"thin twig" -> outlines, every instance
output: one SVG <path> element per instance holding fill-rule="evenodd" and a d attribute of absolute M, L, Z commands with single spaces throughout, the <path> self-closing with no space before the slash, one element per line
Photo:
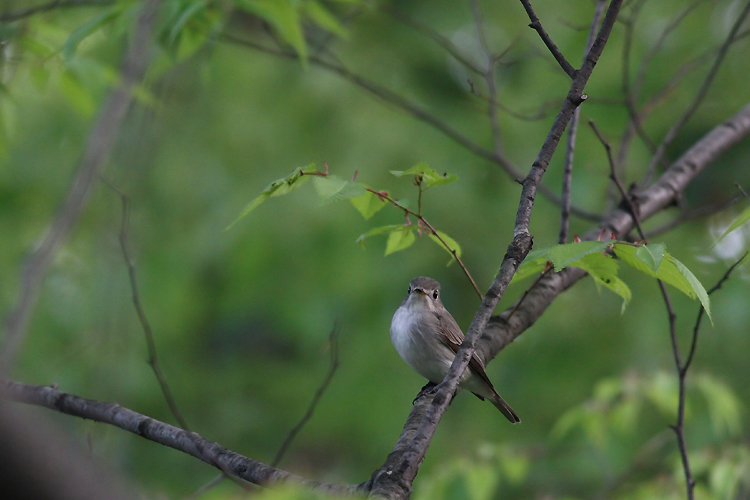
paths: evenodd
<path fill-rule="evenodd" d="M 593 119 L 589 119 L 589 123 L 598 138 L 604 147 L 606 151 L 610 168 L 610 176 L 616 185 L 633 218 L 635 224 L 641 237 L 645 241 L 647 241 L 645 233 L 642 228 L 638 212 L 638 208 L 633 201 L 631 197 L 626 191 L 617 174 L 616 166 L 613 158 L 611 145 L 610 144 L 599 131 Z"/>
<path fill-rule="evenodd" d="M 431 232 L 451 254 L 456 260 L 471 283 L 481 300 L 483 295 L 466 267 L 458 255 L 456 250 L 451 247 L 440 235 L 434 227 L 420 214 L 399 203 L 384 192 L 380 192 L 370 188 L 365 188 L 370 192 L 391 203 L 398 208 L 404 211 L 405 214 L 408 214 L 418 218 Z"/>
<path fill-rule="evenodd" d="M 183 498 L 183 500 L 195 500 L 220 484 L 227 476 L 222 472 L 210 481 L 199 488 L 191 494 Z"/>
<path fill-rule="evenodd" d="M 668 132 L 660 144 L 649 165 L 647 171 L 643 184 L 648 183 L 656 167 L 660 162 L 667 148 L 676 137 L 679 132 L 699 107 L 706 95 L 728 51 L 734 40 L 734 38 L 750 11 L 750 0 L 748 2 L 738 17 L 718 52 L 717 56 L 711 68 L 705 78 L 699 90 L 691 103 L 679 119 Z"/>
<path fill-rule="evenodd" d="M 735 185 L 744 196 L 746 198 L 749 200 L 750 200 L 750 195 L 743 189 L 739 183 L 735 183 Z"/>
<path fill-rule="evenodd" d="M 338 339 L 340 328 L 339 322 L 337 320 L 329 336 L 330 358 L 330 363 L 328 371 L 323 381 L 316 391 L 305 413 L 298 423 L 288 434 L 283 442 L 271 464 L 273 467 L 277 467 L 293 440 L 305 425 L 311 418 L 324 393 L 332 380 L 335 373 L 339 366 Z"/>
<path fill-rule="evenodd" d="M 722 211 L 743 199 L 741 195 L 734 198 L 715 204 L 684 211 L 672 220 L 652 230 L 647 233 L 648 238 L 652 238 L 671 230 L 683 223 L 687 221 L 712 215 Z"/>
<path fill-rule="evenodd" d="M 571 79 L 575 79 L 577 71 L 565 58 L 544 29 L 539 19 L 533 9 L 529 0 L 520 0 L 524 7 L 531 22 L 528 26 L 537 31 L 540 37 L 562 69 Z"/>
<path fill-rule="evenodd" d="M 700 307 L 693 331 L 693 335 L 689 353 L 684 365 L 681 368 L 681 374 L 686 374 L 692 362 L 696 348 L 699 330 L 702 319 L 705 313 L 705 309 Z M 745 254 L 736 261 L 732 265 L 712 288 L 706 293 L 709 296 L 716 291 L 722 288 L 722 286 L 729 278 L 734 269 L 740 265 L 743 262 L 750 252 L 745 252 Z"/>
<path fill-rule="evenodd" d="M 502 154 L 502 146 L 501 135 L 498 117 L 496 74 L 495 76 L 497 62 L 499 58 L 493 55 L 486 38 L 484 27 L 484 20 L 479 5 L 478 0 L 471 0 L 470 4 L 477 34 L 486 61 L 486 65 L 483 76 L 487 86 L 488 102 L 488 111 L 495 154 Z"/>
<path fill-rule="evenodd" d="M 580 107 L 576 109 L 567 130 L 567 138 L 563 173 L 562 192 L 561 213 L 560 230 L 558 240 L 558 244 L 565 244 L 568 238 L 571 200 L 572 174 L 576 139 L 578 124 L 580 113 Z M 591 47 L 595 38 L 597 28 L 601 20 L 606 4 L 606 0 L 598 0 L 595 9 L 594 15 L 591 23 L 584 53 L 584 57 Z"/>
<path fill-rule="evenodd" d="M 128 242 L 129 236 L 130 210 L 130 201 L 127 195 L 122 192 L 109 182 L 104 180 L 107 185 L 121 197 L 122 210 L 121 225 L 119 236 L 119 241 L 128 272 L 133 304 L 135 309 L 145 337 L 148 353 L 147 362 L 154 372 L 167 405 L 181 428 L 190 431 L 186 420 L 180 411 L 173 396 L 165 375 L 161 368 L 156 349 L 153 332 L 142 305 L 138 288 L 134 261 L 130 253 Z"/>
<path fill-rule="evenodd" d="M 0 355 L 0 374 L 9 373 L 27 330 L 30 319 L 38 301 L 39 294 L 47 272 L 55 256 L 86 206 L 91 189 L 99 172 L 105 165 L 115 144 L 120 127 L 133 100 L 132 90 L 144 77 L 150 54 L 149 49 L 154 23 L 160 4 L 160 0 L 147 0 L 143 6 L 137 20 L 132 44 L 122 65 L 122 77 L 119 85 L 110 95 L 102 107 L 99 117 L 92 128 L 76 175 L 64 203 L 57 213 L 54 221 L 41 243 L 27 259 L 23 268 L 18 301 L 6 320 L 6 333 Z"/>
<path fill-rule="evenodd" d="M 428 26 L 417 21 L 408 16 L 396 8 L 384 8 L 385 11 L 396 20 L 412 28 L 419 33 L 430 38 L 465 67 L 478 75 L 484 75 L 484 70 L 476 65 L 467 57 L 446 37 Z"/>

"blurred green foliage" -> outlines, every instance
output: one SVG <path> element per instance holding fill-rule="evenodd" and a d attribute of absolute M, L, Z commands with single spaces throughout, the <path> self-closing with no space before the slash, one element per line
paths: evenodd
<path fill-rule="evenodd" d="M 104 176 L 128 196 L 132 206 L 129 235 L 144 307 L 155 333 L 160 360 L 178 404 L 194 431 L 241 453 L 267 463 L 304 412 L 328 367 L 327 338 L 336 318 L 341 320 L 341 366 L 317 409 L 279 466 L 321 481 L 354 483 L 366 480 L 391 449 L 423 381 L 402 362 L 388 340 L 390 320 L 411 278 L 428 274 L 443 283 L 443 301 L 464 328 L 471 322 L 478 300 L 458 266 L 445 267 L 445 251 L 417 234 L 408 250 L 383 256 L 387 243 L 374 239 L 364 252 L 354 241 L 373 227 L 403 225 L 403 212 L 320 202 L 314 188 L 265 202 L 230 230 L 223 231 L 268 183 L 303 165 L 327 163 L 341 179 L 356 179 L 416 209 L 417 188 L 392 176 L 421 162 L 461 179 L 429 192 L 421 202 L 431 223 L 461 244 L 462 258 L 482 289 L 490 285 L 510 240 L 520 187 L 501 170 L 430 127 L 312 62 L 333 52 L 350 71 L 391 89 L 485 147 L 492 144 L 482 81 L 428 38 L 386 13 L 393 7 L 447 37 L 475 64 L 484 64 L 469 4 L 449 1 L 391 3 L 266 0 L 168 0 L 163 3 L 151 65 Z M 684 498 L 684 481 L 671 424 L 676 420 L 676 381 L 665 310 L 654 281 L 626 267 L 619 273 L 633 293 L 629 309 L 620 316 L 620 300 L 586 280 L 559 297 L 542 318 L 488 366 L 488 375 L 524 420 L 522 425 L 508 426 L 490 405 L 459 395 L 443 419 L 415 484 L 415 498 Z M 0 307 L 3 317 L 16 301 L 22 260 L 44 233 L 65 195 L 93 120 L 107 93 L 119 80 L 119 68 L 140 3 L 118 0 L 101 4 L 52 9 L 0 24 L 3 43 L 0 102 Z M 126 267 L 119 248 L 120 197 L 101 183 L 48 275 L 14 378 L 93 398 L 114 401 L 158 419 L 173 422 L 148 364 L 142 331 L 132 307 Z M 689 381 L 686 435 L 700 498 L 733 499 L 749 494 L 747 355 L 750 351 L 747 268 L 743 267 L 712 298 L 714 326 L 704 324 Z M 653 106 L 643 128 L 658 142 L 690 103 L 744 2 L 732 0 L 698 2 L 652 56 L 649 51 L 686 5 L 678 0 L 629 2 L 622 15 L 635 23 L 628 66 L 632 80 L 644 69 L 637 104 Z M 570 83 L 531 29 L 519 2 L 481 3 L 488 43 L 495 52 L 507 51 L 498 68 L 501 141 L 507 156 L 526 172 L 538 151 Z M 622 88 L 626 25 L 619 22 L 585 92 L 590 96 L 581 109 L 572 197 L 575 205 L 602 214 L 617 202 L 603 148 L 585 124 L 591 118 L 617 150 L 628 124 Z M 107 427 L 54 414 L 96 456 L 120 468 L 150 496 L 184 497 L 215 477 L 216 471 L 197 460 Z M 709 288 L 745 249 L 749 234 L 743 226 L 713 243 L 747 205 L 746 201 L 710 218 L 692 220 L 658 239 Z M 671 160 L 750 101 L 748 35 L 736 40 L 706 98 L 666 154 Z M 574 65 L 581 59 L 593 2 L 537 0 L 533 3 L 550 36 Z M 747 187 L 750 144 L 746 139 L 724 155 L 687 190 L 684 201 L 695 208 L 735 197 L 734 181 Z M 538 195 L 531 227 L 537 249 L 557 243 L 559 206 Z M 626 185 L 642 178 L 651 156 L 648 147 L 636 137 L 619 174 Z M 680 340 L 686 346 L 697 311 L 697 302 L 674 294 Z M 225 33 L 299 55 L 298 59 L 275 56 L 227 40 Z M 557 192 L 561 179 L 562 153 L 558 151 L 543 182 Z M 237 487 L 227 482 L 203 498 L 227 498 L 242 495 Z M 499 308 L 509 307 L 528 283 L 511 285 Z M 311 498 L 308 492 L 269 491 L 265 498 Z M 647 231 L 679 214 L 676 207 L 646 223 Z M 573 217 L 570 233 L 584 234 L 592 224 Z M 39 3 L 8 4 L 8 13 Z"/>

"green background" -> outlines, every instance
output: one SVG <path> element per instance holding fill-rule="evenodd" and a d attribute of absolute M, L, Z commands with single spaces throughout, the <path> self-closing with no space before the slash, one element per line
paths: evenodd
<path fill-rule="evenodd" d="M 230 44 L 216 34 L 224 30 L 274 46 L 261 22 L 228 3 L 207 4 L 219 24 L 199 32 L 193 48 L 185 36 L 171 43 L 160 36 L 146 92 L 130 112 L 104 177 L 129 197 L 131 208 L 129 235 L 142 302 L 154 332 L 159 359 L 181 411 L 195 432 L 249 457 L 270 463 L 288 431 L 297 423 L 328 369 L 328 335 L 340 320 L 340 367 L 313 415 L 279 466 L 322 482 L 364 482 L 391 451 L 423 380 L 401 360 L 389 341 L 389 323 L 413 276 L 428 275 L 443 283 L 443 303 L 466 330 L 479 301 L 457 264 L 446 267 L 448 253 L 424 237 L 407 250 L 384 257 L 385 238 L 371 238 L 364 251 L 354 240 L 374 226 L 403 223 L 403 213 L 388 206 L 366 222 L 347 201 L 321 205 L 311 182 L 285 197 L 270 199 L 228 231 L 223 230 L 265 186 L 302 165 L 327 163 L 332 173 L 387 191 L 416 207 L 416 187 L 389 174 L 423 161 L 460 181 L 428 190 L 422 201 L 427 220 L 462 244 L 464 261 L 482 290 L 490 285 L 510 241 L 521 188 L 498 167 L 476 156 L 426 124 L 320 68 Z M 634 298 L 622 316 L 620 298 L 584 280 L 556 300 L 541 319 L 488 365 L 487 373 L 524 422 L 512 427 L 490 405 L 463 394 L 449 407 L 414 486 L 423 498 L 664 498 L 684 495 L 676 444 L 668 425 L 675 421 L 676 379 L 665 310 L 655 281 L 626 268 L 621 274 Z M 72 31 L 101 13 L 105 7 L 59 9 L 0 26 L 10 46 L 2 65 L 0 198 L 0 310 L 5 314 L 15 305 L 23 259 L 45 232 L 66 194 L 98 108 L 114 82 L 133 18 L 134 3 L 120 2 L 125 12 L 84 39 L 72 55 L 61 51 Z M 101 182 L 48 274 L 13 378 L 32 384 L 58 383 L 61 390 L 90 398 L 113 401 L 157 419 L 174 423 L 147 362 L 144 336 L 132 306 L 126 266 L 119 247 L 121 199 Z M 750 351 L 747 265 L 712 298 L 714 325 L 704 324 L 690 379 L 686 433 L 702 498 L 728 498 L 749 488 L 747 355 Z M 403 95 L 489 149 L 491 140 L 485 101 L 467 91 L 466 77 L 440 47 L 373 5 L 324 4 L 334 13 L 360 12 L 329 46 L 354 71 Z M 511 47 L 497 71 L 500 103 L 524 114 L 544 110 L 541 120 L 523 120 L 499 113 L 504 151 L 525 173 L 531 166 L 570 83 L 543 46 L 518 2 L 482 3 L 490 46 L 498 52 Z M 670 36 L 648 67 L 641 102 L 658 92 L 689 60 L 698 62 L 648 118 L 644 127 L 657 143 L 690 103 L 744 2 L 702 2 Z M 591 118 L 616 147 L 629 118 L 621 103 L 625 26 L 619 22 L 587 87 L 576 151 L 573 204 L 603 214 L 617 204 L 604 150 L 586 123 Z M 216 475 L 215 470 L 188 456 L 103 425 L 54 415 L 84 445 L 90 435 L 94 454 L 124 471 L 149 497 L 184 498 Z M 711 217 L 695 220 L 657 238 L 709 288 L 745 246 L 748 232 L 736 231 L 729 246 L 712 247 L 716 237 L 748 201 Z M 734 43 L 703 103 L 667 152 L 671 160 L 750 100 L 748 39 Z M 719 159 L 689 187 L 684 201 L 693 208 L 736 197 L 735 181 L 748 187 L 750 144 L 746 139 Z M 398 3 L 403 12 L 452 39 L 459 47 L 481 62 L 468 3 L 443 1 Z M 575 67 L 580 63 L 593 3 L 540 1 L 533 3 L 551 36 Z M 633 38 L 631 74 L 685 2 L 645 2 Z M 530 224 L 536 249 L 557 243 L 560 207 L 539 195 Z M 621 174 L 626 185 L 641 179 L 651 155 L 636 138 Z M 699 305 L 672 289 L 681 341 L 686 345 Z M 559 192 L 563 148 L 554 157 L 543 183 Z M 531 280 L 510 287 L 497 310 L 506 309 Z M 206 497 L 234 496 L 240 491 L 229 482 Z M 593 224 L 573 217 L 570 233 L 585 234 Z M 646 225 L 650 229 L 679 214 L 672 208 Z M 187 9 L 191 1 L 164 2 L 171 9 Z M 159 30 L 169 30 L 170 19 L 162 18 Z"/>

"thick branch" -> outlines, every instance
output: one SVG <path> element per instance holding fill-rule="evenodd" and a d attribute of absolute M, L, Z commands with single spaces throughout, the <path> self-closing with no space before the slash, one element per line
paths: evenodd
<path fill-rule="evenodd" d="M 0 380 L 0 393 L 6 398 L 18 402 L 40 406 L 63 413 L 111 425 L 195 457 L 213 466 L 218 466 L 229 471 L 236 476 L 258 485 L 269 485 L 283 483 L 294 483 L 306 486 L 329 494 L 352 495 L 358 493 L 358 486 L 333 485 L 310 480 L 270 466 L 258 461 L 240 455 L 198 435 L 156 420 L 123 407 L 116 403 L 92 400 L 61 392 L 51 387 L 37 386 Z"/>

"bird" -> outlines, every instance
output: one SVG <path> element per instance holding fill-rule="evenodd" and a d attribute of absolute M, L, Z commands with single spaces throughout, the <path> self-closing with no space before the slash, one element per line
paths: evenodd
<path fill-rule="evenodd" d="M 437 384 L 443 381 L 464 339 L 464 335 L 457 323 L 441 302 L 440 294 L 441 288 L 437 281 L 428 277 L 418 277 L 411 280 L 406 297 L 393 316 L 390 331 L 391 340 L 396 350 L 409 366 L 432 383 Z M 459 387 L 469 390 L 481 400 L 487 399 L 512 423 L 519 423 L 520 419 L 516 413 L 498 393 L 486 374 L 484 364 L 477 354 L 473 353 L 468 366 L 460 378 Z"/>

